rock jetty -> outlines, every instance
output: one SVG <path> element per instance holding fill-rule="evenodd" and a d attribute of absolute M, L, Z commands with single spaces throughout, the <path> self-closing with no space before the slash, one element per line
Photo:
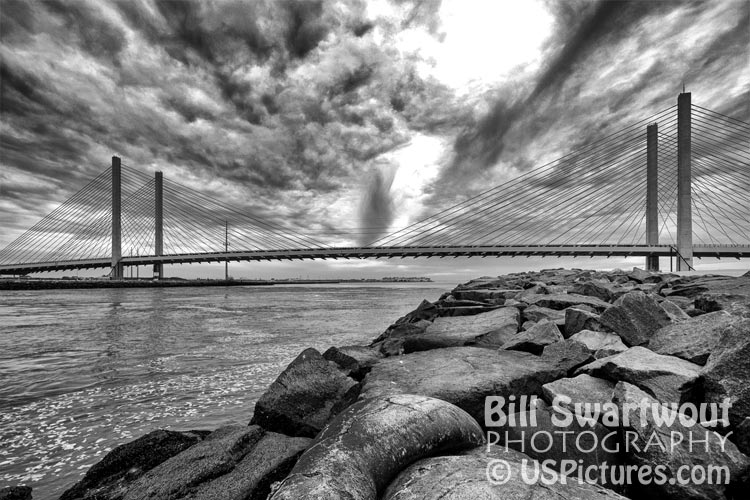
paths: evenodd
<path fill-rule="evenodd" d="M 113 450 L 62 495 L 61 500 L 294 499 L 402 500 L 455 499 L 748 499 L 750 479 L 750 277 L 682 276 L 640 270 L 604 272 L 559 269 L 476 279 L 459 286 L 432 302 L 424 301 L 366 346 L 335 346 L 324 353 L 307 348 L 284 370 L 258 401 L 247 426 L 227 426 L 210 432 L 157 430 Z M 31 498 L 26 488 L 0 490 L 0 499 Z M 708 478 L 718 470 L 727 477 Z M 548 439 L 535 447 L 539 435 Z"/>

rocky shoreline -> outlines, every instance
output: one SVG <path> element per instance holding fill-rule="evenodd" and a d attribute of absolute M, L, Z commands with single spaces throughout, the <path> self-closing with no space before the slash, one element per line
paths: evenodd
<path fill-rule="evenodd" d="M 446 293 L 434 302 L 425 301 L 392 325 L 369 345 L 332 347 L 322 354 L 312 348 L 301 352 L 262 395 L 247 426 L 227 426 L 210 432 L 157 430 L 114 449 L 61 496 L 61 500 L 226 499 L 552 499 L 746 499 L 750 483 L 750 277 L 680 276 L 638 270 L 605 272 L 558 269 L 475 279 Z M 0 489 L 0 500 L 32 498 L 31 487 Z M 727 473 L 726 481 L 712 482 L 688 473 L 712 468 Z M 541 462 L 544 481 L 531 479 Z M 651 478 L 643 477 L 643 470 L 660 471 Z M 600 471 L 583 478 L 580 471 Z M 634 476 L 617 475 L 629 468 Z M 534 440 L 547 438 L 541 447 Z"/>

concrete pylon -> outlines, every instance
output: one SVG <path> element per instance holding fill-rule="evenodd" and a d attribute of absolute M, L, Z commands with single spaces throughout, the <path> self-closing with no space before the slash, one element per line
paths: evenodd
<path fill-rule="evenodd" d="M 678 98 L 678 115 L 677 146 L 678 150 L 677 203 L 677 249 L 678 253 L 676 271 L 687 271 L 692 269 L 693 263 L 691 185 L 691 93 L 681 93 Z"/>
<path fill-rule="evenodd" d="M 658 124 L 652 124 L 647 126 L 647 144 L 646 209 L 646 245 L 658 245 L 659 241 L 658 212 Z M 659 271 L 659 256 L 650 255 L 646 257 L 646 269 L 649 271 Z"/>
<path fill-rule="evenodd" d="M 112 239 L 111 265 L 112 269 L 111 275 L 111 279 L 115 280 L 119 280 L 123 279 L 123 265 L 121 261 L 122 256 L 121 245 L 121 159 L 113 155 L 111 168 L 112 180 L 112 188 L 111 192 L 112 196 L 112 229 L 111 233 Z"/>
<path fill-rule="evenodd" d="M 155 237 L 154 256 L 163 256 L 163 176 L 162 172 L 155 172 Z M 163 263 L 157 263 L 153 265 L 153 274 L 154 278 L 161 279 L 163 278 Z"/>

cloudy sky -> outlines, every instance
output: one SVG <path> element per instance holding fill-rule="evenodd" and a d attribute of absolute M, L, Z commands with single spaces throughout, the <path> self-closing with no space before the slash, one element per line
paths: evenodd
<path fill-rule="evenodd" d="M 402 227 L 596 139 L 674 104 L 684 83 L 696 103 L 750 122 L 750 3 L 746 0 L 695 1 L 465 0 L 392 0 L 103 1 L 99 0 L 41 1 L 0 0 L 0 247 L 4 247 L 108 166 L 111 155 L 147 174 L 159 169 L 169 178 L 329 244 L 355 245 Z M 613 267 L 640 264 L 640 260 L 472 260 L 445 265 L 427 261 L 276 265 L 233 265 L 237 275 L 403 275 L 470 276 L 532 266 Z"/>

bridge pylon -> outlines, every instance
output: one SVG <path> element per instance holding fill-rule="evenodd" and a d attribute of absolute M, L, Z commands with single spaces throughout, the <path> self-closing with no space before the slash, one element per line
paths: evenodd
<path fill-rule="evenodd" d="M 659 241 L 658 187 L 658 124 L 654 123 L 647 126 L 647 174 L 646 178 L 647 182 L 646 191 L 646 241 L 647 245 L 658 245 Z M 649 271 L 659 271 L 659 255 L 650 255 L 646 257 L 646 269 Z"/>
<path fill-rule="evenodd" d="M 113 155 L 111 167 L 112 187 L 111 192 L 112 196 L 111 211 L 112 218 L 111 237 L 111 272 L 110 277 L 114 280 L 123 280 L 123 271 L 121 243 L 121 193 L 122 189 L 121 178 L 121 159 Z"/>
<path fill-rule="evenodd" d="M 159 170 L 155 175 L 155 237 L 154 244 L 155 256 L 163 256 L 163 174 Z M 163 263 L 155 263 L 153 266 L 153 275 L 155 279 L 163 279 Z"/>
<path fill-rule="evenodd" d="M 691 93 L 681 93 L 678 97 L 677 151 L 677 162 L 678 166 L 677 179 L 677 267 L 677 271 L 687 271 L 693 269 L 692 217 L 691 178 Z"/>

